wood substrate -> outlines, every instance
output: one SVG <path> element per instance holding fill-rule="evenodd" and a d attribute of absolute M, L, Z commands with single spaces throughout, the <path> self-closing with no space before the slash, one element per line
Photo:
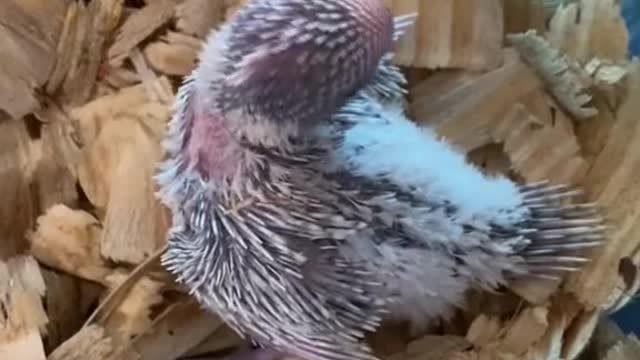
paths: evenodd
<path fill-rule="evenodd" d="M 166 210 L 156 202 L 151 175 L 162 156 L 160 146 L 179 80 L 193 68 L 201 43 L 211 29 L 230 17 L 241 1 L 205 0 L 35 0 L 29 1 L 7 0 L 0 3 L 0 37 L 3 43 L 0 72 L 0 309 L 0 359 L 136 359 L 171 360 L 180 356 L 229 349 L 240 341 L 215 315 L 203 312 L 157 264 L 169 222 Z M 640 358 L 640 342 L 616 332 L 614 325 L 598 321 L 603 313 L 626 304 L 640 284 L 638 273 L 640 238 L 640 124 L 640 62 L 626 58 L 627 34 L 615 0 L 580 0 L 554 10 L 553 1 L 466 0 L 386 0 L 395 15 L 418 11 L 420 19 L 398 46 L 397 62 L 404 67 L 410 82 L 409 109 L 416 122 L 433 127 L 489 173 L 503 172 L 519 180 L 566 182 L 584 187 L 588 199 L 601 203 L 611 227 L 607 246 L 593 252 L 590 265 L 555 289 L 532 283 L 513 287 L 514 296 L 476 295 L 467 310 L 425 335 L 410 336 L 404 328 L 387 326 L 369 339 L 383 359 L 470 360 L 479 359 L 589 359 L 628 360 Z M 595 330 L 595 338 L 582 353 Z"/>

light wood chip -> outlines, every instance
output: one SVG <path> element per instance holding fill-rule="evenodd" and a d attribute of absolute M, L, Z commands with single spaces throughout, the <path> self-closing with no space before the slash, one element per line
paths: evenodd
<path fill-rule="evenodd" d="M 628 42 L 629 36 L 623 19 L 620 13 L 620 7 L 617 0 L 581 0 L 565 6 L 560 6 L 551 20 L 549 35 L 549 40 L 553 47 L 583 63 L 595 58 L 607 59 L 615 63 L 625 63 L 628 50 Z"/>
<path fill-rule="evenodd" d="M 640 106 L 640 70 L 640 64 L 636 59 L 629 67 L 628 91 L 623 103 L 617 111 L 614 121 L 608 118 L 593 119 L 598 122 L 597 127 L 606 129 L 611 126 L 610 130 L 606 130 L 607 136 L 586 177 L 585 186 L 591 199 L 598 202 L 606 212 L 611 229 L 606 246 L 594 252 L 594 260 L 586 266 L 586 270 L 572 277 L 569 287 L 579 300 L 590 307 L 596 307 L 606 303 L 609 295 L 614 292 L 618 275 L 618 265 L 621 258 L 634 253 L 640 244 L 640 240 L 638 224 L 640 195 L 635 180 L 640 174 L 640 162 L 635 155 L 640 151 L 640 143 L 636 141 L 640 127 L 636 121 Z M 595 124 L 591 131 L 579 135 L 586 136 L 592 135 L 598 130 Z M 613 124 L 606 124 L 607 120 Z"/>
<path fill-rule="evenodd" d="M 27 1 L 5 0 L 0 3 L 0 45 L 3 55 L 0 59 L 0 110 L 11 117 L 20 118 L 40 107 L 36 90 L 45 83 L 56 62 L 56 47 L 65 16 L 68 0 L 37 0 Z M 0 122 L 4 116 L 0 111 Z"/>
<path fill-rule="evenodd" d="M 411 13 L 418 13 L 418 18 L 416 23 L 399 42 L 397 49 L 396 62 L 401 65 L 434 69 L 447 68 L 460 68 L 472 70 L 482 70 L 493 69 L 501 65 L 503 52 L 501 52 L 504 29 L 503 9 L 500 0 L 384 0 L 395 16 Z"/>
<path fill-rule="evenodd" d="M 585 71 L 576 63 L 562 55 L 543 38 L 537 35 L 535 31 L 529 31 L 522 34 L 514 34 L 507 37 L 519 52 L 526 62 L 532 66 L 544 81 L 551 94 L 558 100 L 559 104 L 575 118 L 580 119 L 590 118 L 596 115 L 597 110 L 589 104 L 592 98 L 589 93 L 590 79 Z"/>
<path fill-rule="evenodd" d="M 505 55 L 505 63 L 502 67 L 483 74 L 472 74 L 464 73 L 458 74 L 445 72 L 434 75 L 412 89 L 411 113 L 414 120 L 431 127 L 441 136 L 464 152 L 470 151 L 493 142 L 491 133 L 501 117 L 508 113 L 514 103 L 528 96 L 543 85 L 540 80 L 519 58 L 512 50 L 506 50 Z"/>
<path fill-rule="evenodd" d="M 140 359 L 173 360 L 184 355 L 214 332 L 224 326 L 222 320 L 217 316 L 202 309 L 200 305 L 191 300 L 182 302 L 178 302 L 170 306 L 162 313 L 139 335 L 126 345 L 122 352 L 136 354 Z M 236 346 L 239 341 L 238 336 L 232 336 Z M 209 352 L 217 350 L 209 348 Z"/>
<path fill-rule="evenodd" d="M 47 360 L 84 360 L 88 359 L 95 360 L 106 360 L 112 352 L 112 341 L 105 333 L 104 329 L 97 325 L 92 325 L 81 330 L 50 354 Z"/>
<path fill-rule="evenodd" d="M 104 0 L 102 1 L 92 1 L 85 5 L 81 5 L 78 9 L 78 13 L 68 15 L 73 17 L 77 16 L 77 20 L 68 26 L 75 26 L 75 30 L 69 30 L 69 37 L 75 35 L 70 45 L 60 44 L 67 50 L 63 50 L 65 55 L 61 60 L 70 64 L 60 64 L 64 69 L 56 70 L 61 74 L 66 69 L 66 74 L 61 89 L 57 90 L 62 92 L 61 96 L 66 103 L 76 105 L 83 104 L 89 100 L 94 92 L 96 83 L 104 56 L 104 47 L 111 38 L 120 20 L 123 10 L 123 0 Z M 48 90 L 53 93 L 54 88 Z"/>
<path fill-rule="evenodd" d="M 175 15 L 175 2 L 171 0 L 158 0 L 150 3 L 142 9 L 135 12 L 127 18 L 125 22 L 118 31 L 115 39 L 108 51 L 108 62 L 113 66 L 118 66 L 130 53 L 136 47 L 150 35 L 168 22 Z"/>
<path fill-rule="evenodd" d="M 225 7 L 224 1 L 198 0 L 185 0 L 180 3 L 176 10 L 176 26 L 182 33 L 194 36 L 201 39 L 205 39 L 210 32 L 221 23 L 225 15 Z"/>
<path fill-rule="evenodd" d="M 42 216 L 38 220 L 38 226 L 35 232 L 29 236 L 32 252 L 37 259 L 48 266 L 70 273 L 82 278 L 104 284 L 112 269 L 100 256 L 98 243 L 101 233 L 100 225 L 97 219 L 88 213 L 80 210 L 73 210 L 63 205 L 57 205 L 52 207 Z"/>
<path fill-rule="evenodd" d="M 200 42 L 171 42 L 159 41 L 147 45 L 144 50 L 144 54 L 150 66 L 155 70 L 166 75 L 183 76 L 187 75 L 195 68 L 200 50 Z M 169 41 L 177 37 L 175 36 L 169 37 Z M 195 37 L 190 39 L 196 40 Z"/>

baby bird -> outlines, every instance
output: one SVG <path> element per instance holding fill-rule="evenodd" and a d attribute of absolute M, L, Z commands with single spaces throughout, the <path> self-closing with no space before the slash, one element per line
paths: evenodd
<path fill-rule="evenodd" d="M 602 242 L 602 222 L 591 204 L 566 204 L 562 201 L 576 194 L 565 187 L 543 183 L 520 186 L 503 177 L 488 178 L 445 143 L 438 140 L 430 130 L 418 128 L 405 117 L 402 105 L 404 77 L 391 63 L 393 42 L 412 20 L 411 16 L 393 19 L 380 0 L 254 0 L 207 40 L 197 68 L 181 87 L 165 144 L 167 157 L 157 175 L 160 199 L 172 210 L 173 219 L 163 263 L 206 309 L 218 313 L 233 329 L 265 347 L 241 356 L 253 359 L 271 359 L 283 354 L 313 360 L 376 359 L 362 339 L 367 331 L 374 331 L 385 317 L 403 319 L 421 324 L 463 305 L 464 292 L 470 289 L 492 289 L 516 279 L 539 278 L 558 281 L 564 272 L 578 269 L 585 259 L 573 252 Z"/>

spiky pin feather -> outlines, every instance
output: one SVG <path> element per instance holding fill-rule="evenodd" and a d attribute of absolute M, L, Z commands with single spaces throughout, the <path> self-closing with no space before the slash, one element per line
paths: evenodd
<path fill-rule="evenodd" d="M 572 252 L 601 242 L 601 221 L 591 205 L 563 205 L 559 200 L 575 195 L 564 187 L 541 184 L 519 186 L 505 178 L 487 178 L 428 130 L 422 130 L 405 118 L 402 107 L 404 78 L 391 61 L 391 46 L 412 17 L 392 19 L 379 0 L 255 0 L 208 39 L 196 70 L 181 87 L 165 145 L 167 158 L 157 176 L 160 197 L 173 212 L 173 225 L 163 263 L 207 309 L 217 312 L 236 331 L 277 352 L 314 360 L 376 359 L 363 341 L 364 332 L 374 330 L 386 315 L 422 324 L 463 304 L 463 293 L 470 288 L 492 289 L 512 280 L 533 277 L 557 280 L 563 272 L 579 268 L 584 259 Z"/>

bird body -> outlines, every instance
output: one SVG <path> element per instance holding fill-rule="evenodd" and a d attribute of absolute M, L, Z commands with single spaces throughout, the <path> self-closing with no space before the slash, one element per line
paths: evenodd
<path fill-rule="evenodd" d="M 395 31 L 406 25 L 406 19 L 390 20 L 378 0 L 256 0 L 208 40 L 197 69 L 181 87 L 165 145 L 167 157 L 157 177 L 160 197 L 174 215 L 163 263 L 207 309 L 218 313 L 233 329 L 274 350 L 312 360 L 375 359 L 368 346 L 361 341 L 366 331 L 374 331 L 385 316 L 424 323 L 463 305 L 465 290 L 492 289 L 516 279 L 531 277 L 555 279 L 566 270 L 577 269 L 584 259 L 569 252 L 597 244 L 601 239 L 600 221 L 590 205 L 563 205 L 557 201 L 575 195 L 564 187 L 539 184 L 520 186 L 505 178 L 485 176 L 430 130 L 419 128 L 406 118 L 402 105 L 404 78 L 391 62 L 389 39 L 397 38 Z M 346 34 L 350 41 L 335 40 Z"/>

